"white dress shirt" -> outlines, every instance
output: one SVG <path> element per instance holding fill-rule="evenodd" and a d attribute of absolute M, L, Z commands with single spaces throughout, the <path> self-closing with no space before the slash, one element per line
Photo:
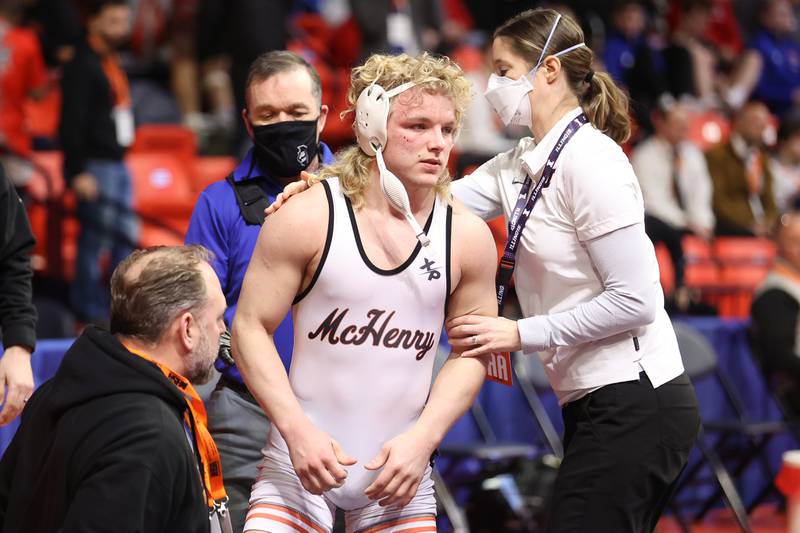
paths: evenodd
<path fill-rule="evenodd" d="M 577 131 L 561 153 L 550 186 L 544 190 L 522 233 L 515 273 L 517 293 L 525 318 L 517 322 L 525 353 L 538 352 L 561 405 L 607 384 L 637 379 L 642 368 L 656 388 L 683 373 L 683 368 L 675 336 L 664 308 L 658 268 L 653 247 L 643 231 L 644 208 L 640 188 L 628 159 L 616 143 L 588 123 Z M 453 195 L 484 220 L 512 212 L 526 173 L 537 180 L 550 153 L 568 123 L 582 111 L 579 107 L 566 114 L 536 146 L 532 138 L 522 139 L 515 149 L 497 156 L 470 175 L 452 184 Z"/>
<path fill-rule="evenodd" d="M 694 227 L 713 232 L 715 221 L 712 204 L 713 187 L 704 155 L 701 150 L 689 142 L 683 142 L 678 145 L 679 166 L 677 170 L 678 186 L 681 198 L 676 198 L 673 182 L 675 159 L 672 145 L 664 139 L 653 135 L 641 143 L 634 151 L 631 158 L 633 169 L 641 187 L 644 198 L 645 211 L 650 215 L 678 229 L 687 229 Z"/>

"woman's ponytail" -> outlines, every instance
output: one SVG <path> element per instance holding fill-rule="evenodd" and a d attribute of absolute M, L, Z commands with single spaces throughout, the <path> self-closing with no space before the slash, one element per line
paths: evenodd
<path fill-rule="evenodd" d="M 604 72 L 591 72 L 587 77 L 588 89 L 582 94 L 582 106 L 591 123 L 598 129 L 620 144 L 625 143 L 630 137 L 631 129 L 628 105 L 628 99 L 624 92 L 618 88 L 608 73 Z"/>

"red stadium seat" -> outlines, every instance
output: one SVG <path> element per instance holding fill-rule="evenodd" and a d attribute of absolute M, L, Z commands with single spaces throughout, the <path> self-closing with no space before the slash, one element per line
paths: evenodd
<path fill-rule="evenodd" d="M 159 228 L 172 234 L 177 241 L 166 239 L 154 239 L 158 242 L 148 242 L 148 245 L 182 241 L 198 194 L 191 186 L 188 169 L 178 157 L 162 153 L 130 153 L 125 160 L 133 180 L 134 198 L 134 206 L 141 219 L 142 237 L 152 241 L 150 227 Z M 155 232 L 157 236 L 166 233 Z"/>
<path fill-rule="evenodd" d="M 667 249 L 663 243 L 659 243 L 655 246 L 656 258 L 658 263 L 660 275 L 660 282 L 665 294 L 671 294 L 675 288 L 675 273 L 671 258 Z"/>
<path fill-rule="evenodd" d="M 72 279 L 76 252 L 76 241 L 80 226 L 74 216 L 75 203 L 74 198 L 66 188 L 62 173 L 62 153 L 55 151 L 47 152 L 34 152 L 31 157 L 36 169 L 28 188 L 33 201 L 28 210 L 29 219 L 37 242 L 33 253 L 32 262 L 36 271 L 53 278 Z"/>
<path fill-rule="evenodd" d="M 690 120 L 688 139 L 702 150 L 706 150 L 710 147 L 726 140 L 730 131 L 730 122 L 723 116 L 713 112 L 695 114 Z"/>
<path fill-rule="evenodd" d="M 684 253 L 685 261 L 692 264 L 713 262 L 712 250 L 710 244 L 701 238 L 691 235 L 687 235 L 682 240 L 682 248 Z"/>
<path fill-rule="evenodd" d="M 181 159 L 186 166 L 190 165 L 197 153 L 197 145 L 194 133 L 188 128 L 182 125 L 160 124 L 148 124 L 137 127 L 134 143 L 131 147 L 129 153 L 133 154 L 144 153 L 165 153 Z"/>
<path fill-rule="evenodd" d="M 724 265 L 727 264 L 735 264 L 770 265 L 774 258 L 776 252 L 776 248 L 774 243 L 766 239 L 742 237 L 720 237 L 715 240 L 712 247 L 713 254 L 717 261 Z"/>
<path fill-rule="evenodd" d="M 507 230 L 506 221 L 504 216 L 500 216 L 488 221 L 487 223 L 494 238 L 498 256 L 498 264 L 502 257 L 507 239 Z"/>
<path fill-rule="evenodd" d="M 193 190 L 196 193 L 202 192 L 208 185 L 226 178 L 236 168 L 237 164 L 236 159 L 232 157 L 216 156 L 195 157 L 194 164 L 194 169 L 190 183 Z"/>

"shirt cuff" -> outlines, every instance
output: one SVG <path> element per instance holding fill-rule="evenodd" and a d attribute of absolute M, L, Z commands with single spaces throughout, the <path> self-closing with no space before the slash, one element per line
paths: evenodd
<path fill-rule="evenodd" d="M 523 319 L 517 320 L 517 326 L 520 338 L 523 353 L 531 353 L 546 350 L 551 348 L 551 334 L 549 324 L 545 316 L 534 316 Z"/>
<path fill-rule="evenodd" d="M 36 341 L 35 329 L 22 325 L 13 325 L 11 326 L 7 326 L 2 332 L 2 346 L 6 349 L 12 346 L 20 346 L 28 348 L 32 353 L 35 349 Z"/>

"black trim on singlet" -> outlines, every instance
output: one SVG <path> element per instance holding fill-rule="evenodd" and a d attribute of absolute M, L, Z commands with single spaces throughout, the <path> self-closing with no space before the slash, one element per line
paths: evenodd
<path fill-rule="evenodd" d="M 396 268 L 388 270 L 382 269 L 374 265 L 370 260 L 364 250 L 351 202 L 345 195 L 345 200 L 347 207 L 356 242 L 357 247 L 362 259 L 368 268 L 380 275 L 387 276 L 399 274 L 407 268 L 416 258 L 422 247 L 421 243 L 418 241 L 416 245 L 408 259 Z M 436 200 L 434 200 L 433 206 L 424 227 L 424 231 L 427 235 L 431 227 L 436 206 Z"/>
<path fill-rule="evenodd" d="M 299 303 L 311 291 L 320 275 L 324 264 L 328 255 L 331 246 L 334 226 L 334 205 L 332 195 L 329 184 L 325 180 L 321 180 L 321 184 L 323 185 L 328 204 L 328 225 L 326 239 L 323 251 L 319 263 L 316 268 L 315 272 L 308 286 L 297 295 L 293 301 L 292 305 Z"/>
<path fill-rule="evenodd" d="M 453 216 L 452 206 L 448 203 L 447 207 L 446 222 L 446 264 L 445 268 L 446 274 L 446 290 L 444 312 L 445 319 L 448 315 L 451 290 L 451 245 L 452 223 L 452 214 Z"/>

